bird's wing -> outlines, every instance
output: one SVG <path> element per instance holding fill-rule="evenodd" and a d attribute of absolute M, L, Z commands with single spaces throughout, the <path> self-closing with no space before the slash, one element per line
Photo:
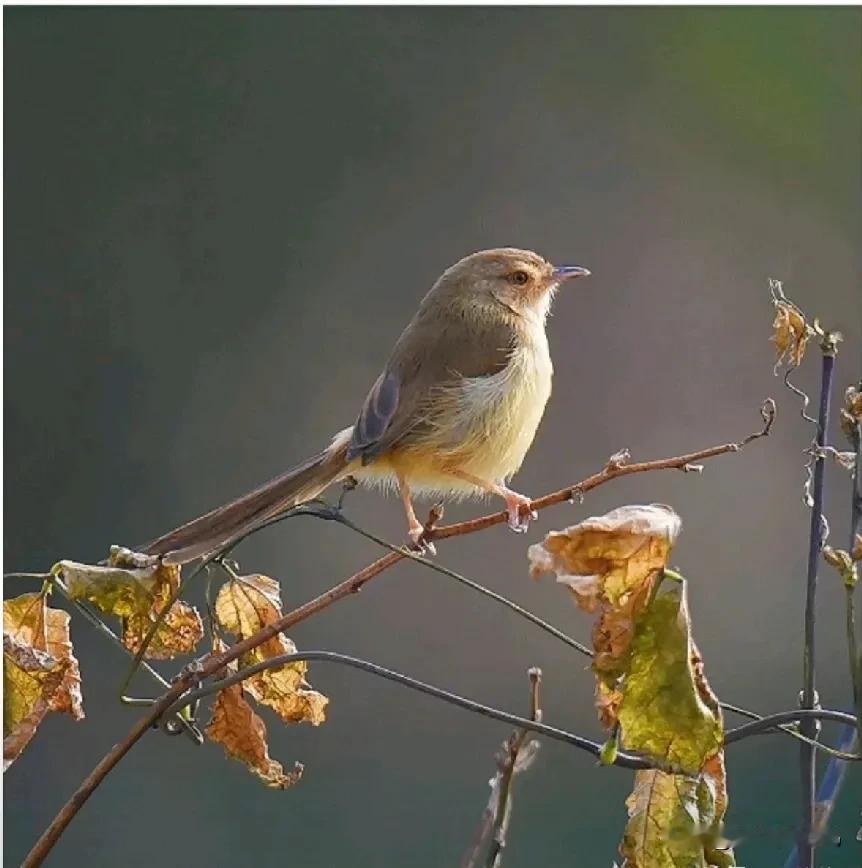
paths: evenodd
<path fill-rule="evenodd" d="M 515 344 L 516 334 L 514 325 L 506 321 L 478 324 L 471 329 L 461 321 L 449 323 L 437 319 L 428 322 L 414 321 L 401 336 L 385 368 L 372 387 L 357 418 L 347 453 L 348 461 L 361 456 L 363 464 L 369 463 L 427 420 L 428 399 L 434 390 L 454 386 L 462 379 L 492 376 L 505 368 Z"/>

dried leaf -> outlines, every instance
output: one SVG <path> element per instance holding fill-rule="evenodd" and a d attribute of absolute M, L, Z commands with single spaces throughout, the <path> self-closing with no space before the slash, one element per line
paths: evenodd
<path fill-rule="evenodd" d="M 634 789 L 626 801 L 629 816 L 620 850 L 625 868 L 705 868 L 703 849 L 699 836 L 699 813 L 697 795 L 697 779 L 672 775 L 656 770 L 641 770 L 636 772 Z"/>
<path fill-rule="evenodd" d="M 858 424 L 862 425 L 862 383 L 858 386 L 849 386 L 845 392 L 845 410 Z"/>
<path fill-rule="evenodd" d="M 268 786 L 279 789 L 287 789 L 299 781 L 304 769 L 301 763 L 295 763 L 292 772 L 285 773 L 282 764 L 269 756 L 265 724 L 244 698 L 242 684 L 236 684 L 220 692 L 213 708 L 211 721 L 205 732 L 212 741 L 222 744 L 228 755 L 242 762 Z"/>
<path fill-rule="evenodd" d="M 75 720 L 83 719 L 80 670 L 69 636 L 69 613 L 47 607 L 47 593 L 28 593 L 3 602 L 4 636 L 4 771 L 29 742 L 48 711 L 69 713 Z"/>
<path fill-rule="evenodd" d="M 802 360 L 811 331 L 799 309 L 786 301 L 780 300 L 775 302 L 776 313 L 773 325 L 773 335 L 771 339 L 775 345 L 777 354 L 776 368 L 787 358 L 790 367 L 798 367 Z"/>
<path fill-rule="evenodd" d="M 615 606 L 620 604 L 624 596 L 641 586 L 645 580 L 666 565 L 668 554 L 681 528 L 681 519 L 670 507 L 655 504 L 643 506 L 623 506 L 602 516 L 592 517 L 563 531 L 549 533 L 543 542 L 530 547 L 528 554 L 533 575 L 548 571 L 556 572 L 558 581 L 569 586 L 579 605 L 587 611 L 595 611 L 597 597 Z"/>
<path fill-rule="evenodd" d="M 328 698 L 310 688 L 305 679 L 309 665 L 304 661 L 296 661 L 252 675 L 244 683 L 246 692 L 257 701 L 270 707 L 286 722 L 307 722 L 318 725 L 324 722 Z M 261 574 L 234 578 L 221 587 L 215 603 L 215 615 L 221 627 L 241 640 L 247 638 L 280 618 L 282 614 L 279 585 L 277 581 Z M 240 666 L 244 668 L 280 655 L 296 653 L 296 647 L 290 639 L 279 633 L 240 658 Z"/>
<path fill-rule="evenodd" d="M 636 633 L 632 643 L 630 666 L 624 682 L 618 715 L 622 730 L 622 743 L 625 748 L 665 759 L 692 774 L 697 774 L 709 757 L 720 751 L 723 739 L 721 718 L 705 701 L 697 686 L 690 635 L 690 626 L 684 587 L 678 585 L 654 599 L 638 620 Z"/>
<path fill-rule="evenodd" d="M 122 639 L 125 646 L 135 654 L 140 650 L 144 639 L 180 584 L 180 566 L 161 563 L 159 559 L 121 549 L 114 549 L 109 566 L 95 566 L 63 560 L 55 568 L 64 576 L 71 599 L 87 599 L 103 612 L 122 618 Z M 203 635 L 203 625 L 197 609 L 178 599 L 173 605 L 156 631 L 144 657 L 151 659 L 171 659 L 179 655 L 192 653 Z"/>
<path fill-rule="evenodd" d="M 822 554 L 827 563 L 839 572 L 844 583 L 847 588 L 852 589 L 856 586 L 858 579 L 857 561 L 850 552 L 826 545 L 822 549 Z"/>
<path fill-rule="evenodd" d="M 38 650 L 46 652 L 59 661 L 67 664 L 63 680 L 52 700 L 50 711 L 69 713 L 76 721 L 85 718 L 82 701 L 80 668 L 70 639 L 70 615 L 65 611 L 48 607 L 46 593 L 31 593 L 4 601 L 4 635 L 9 635 L 21 642 Z"/>
<path fill-rule="evenodd" d="M 637 620 L 649 599 L 656 576 L 666 565 L 671 548 L 681 528 L 681 519 L 671 508 L 663 505 L 622 506 L 602 516 L 592 517 L 563 531 L 550 532 L 541 543 L 531 546 L 528 553 L 533 576 L 550 571 L 556 572 L 558 581 L 569 588 L 579 606 L 587 612 L 600 612 L 592 633 L 595 654 L 593 669 L 597 676 L 596 705 L 601 722 L 608 727 L 614 725 L 620 700 L 616 682 L 628 669 L 630 648 Z"/>
<path fill-rule="evenodd" d="M 624 868 L 700 868 L 733 866 L 735 862 L 728 842 L 722 840 L 715 817 L 715 802 L 705 777 L 672 775 L 656 770 L 636 771 L 634 789 L 626 801 L 629 817 L 620 848 Z"/>

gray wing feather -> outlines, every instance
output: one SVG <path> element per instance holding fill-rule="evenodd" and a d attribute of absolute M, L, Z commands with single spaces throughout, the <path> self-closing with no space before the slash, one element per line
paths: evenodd
<path fill-rule="evenodd" d="M 355 425 L 347 453 L 348 462 L 360 456 L 363 464 L 367 464 L 427 422 L 423 408 L 428 397 L 435 389 L 461 379 L 490 376 L 506 367 L 515 339 L 514 325 L 502 320 L 491 327 L 485 325 L 471 334 L 462 321 L 453 329 L 451 323 L 438 319 L 413 321 L 399 340 L 385 369 L 369 392 Z M 416 352 L 417 347 L 426 349 L 421 353 Z"/>

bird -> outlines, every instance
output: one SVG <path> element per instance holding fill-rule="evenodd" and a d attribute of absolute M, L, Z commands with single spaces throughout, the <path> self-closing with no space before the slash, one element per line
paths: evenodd
<path fill-rule="evenodd" d="M 531 250 L 504 247 L 473 252 L 446 269 L 425 295 L 369 391 L 353 425 L 337 432 L 325 449 L 245 495 L 176 528 L 142 547 L 144 552 L 176 565 L 210 555 L 283 511 L 315 499 L 332 484 L 350 478 L 365 485 L 399 492 L 407 520 L 407 534 L 414 548 L 423 548 L 425 528 L 416 515 L 413 499 L 416 494 L 455 499 L 496 495 L 504 500 L 511 530 L 524 532 L 535 515 L 529 498 L 507 487 L 530 448 L 551 393 L 553 369 L 545 326 L 555 293 L 565 281 L 590 275 L 589 269 L 575 265 L 555 265 Z"/>

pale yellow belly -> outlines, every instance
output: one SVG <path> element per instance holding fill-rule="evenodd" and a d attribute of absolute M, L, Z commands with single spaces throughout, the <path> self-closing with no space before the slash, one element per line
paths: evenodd
<path fill-rule="evenodd" d="M 348 471 L 363 482 L 388 487 L 397 483 L 398 474 L 404 477 L 414 492 L 446 496 L 472 496 L 485 494 L 474 486 L 452 475 L 451 470 L 459 470 L 489 482 L 504 482 L 519 469 L 532 443 L 551 391 L 552 368 L 546 344 L 537 347 L 523 347 L 516 350 L 506 368 L 494 376 L 465 381 L 456 389 L 451 389 L 434 397 L 427 415 L 430 424 L 427 434 L 405 446 L 395 448 L 366 466 L 354 465 Z"/>

